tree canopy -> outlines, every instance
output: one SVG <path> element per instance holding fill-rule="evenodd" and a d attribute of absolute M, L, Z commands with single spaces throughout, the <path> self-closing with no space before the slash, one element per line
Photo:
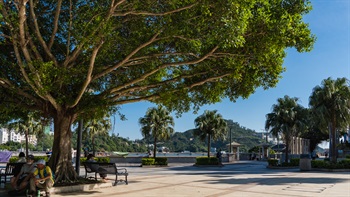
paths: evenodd
<path fill-rule="evenodd" d="M 54 123 L 55 139 L 50 164 L 54 171 L 60 169 L 56 174 L 56 181 L 64 180 L 69 181 L 77 179 L 70 161 L 71 140 L 71 125 L 78 117 L 90 119 L 99 117 L 123 104 L 141 101 L 147 101 L 162 104 L 170 110 L 175 110 L 179 113 L 193 109 L 197 110 L 202 105 L 218 102 L 225 97 L 233 101 L 240 97 L 247 98 L 258 87 L 268 88 L 275 86 L 284 70 L 282 66 L 286 48 L 293 47 L 302 52 L 311 50 L 315 38 L 301 18 L 311 10 L 310 0 L 245 0 L 241 1 L 233 0 L 214 1 L 210 0 L 165 1 L 145 0 L 39 0 L 0 0 L 0 117 L 2 121 L 7 121 L 22 112 L 35 111 L 48 118 L 52 118 Z"/>

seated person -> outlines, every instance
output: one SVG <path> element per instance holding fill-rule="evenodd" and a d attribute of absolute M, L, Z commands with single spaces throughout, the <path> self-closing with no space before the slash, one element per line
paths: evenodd
<path fill-rule="evenodd" d="M 17 160 L 17 163 L 26 163 L 25 153 L 24 152 L 20 152 L 18 157 L 20 158 Z"/>
<path fill-rule="evenodd" d="M 29 155 L 27 159 L 27 163 L 23 165 L 18 175 L 11 178 L 10 181 L 11 185 L 14 189 L 19 191 L 25 189 L 29 182 L 31 173 L 33 173 L 35 169 L 34 161 L 34 157 L 33 155 Z"/>
<path fill-rule="evenodd" d="M 100 176 L 102 180 L 100 181 L 104 182 L 107 182 L 107 178 L 106 180 L 107 174 L 107 170 L 101 167 L 97 164 L 88 164 L 88 165 L 91 170 L 96 172 L 99 173 Z M 88 154 L 87 159 L 86 163 L 87 162 L 96 162 L 96 160 L 94 160 L 94 156 L 92 154 Z"/>
<path fill-rule="evenodd" d="M 46 164 L 45 160 L 41 159 L 36 163 L 37 169 L 33 172 L 32 177 L 30 180 L 30 190 L 29 194 L 31 195 L 35 195 L 37 191 L 36 192 L 36 188 L 43 189 L 45 189 L 47 197 L 50 197 L 50 189 L 53 185 L 54 183 L 54 179 L 53 174 L 50 167 L 48 166 L 46 166 Z"/>

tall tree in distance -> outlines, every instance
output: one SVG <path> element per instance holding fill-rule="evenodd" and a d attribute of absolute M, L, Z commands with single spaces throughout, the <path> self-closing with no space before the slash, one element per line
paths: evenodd
<path fill-rule="evenodd" d="M 96 151 L 95 144 L 95 140 L 96 136 L 103 135 L 108 135 L 109 132 L 112 127 L 111 121 L 108 116 L 103 118 L 99 119 L 93 119 L 86 121 L 86 123 L 84 126 L 83 135 L 85 136 L 89 136 L 91 139 L 91 141 L 93 149 L 93 155 L 95 155 Z"/>
<path fill-rule="evenodd" d="M 194 131 L 194 136 L 197 136 L 203 141 L 207 140 L 207 156 L 210 157 L 211 139 L 214 140 L 219 140 L 217 139 L 225 140 L 225 139 L 227 135 L 227 123 L 220 114 L 219 115 L 216 110 L 211 111 L 207 110 L 201 115 L 199 116 L 194 120 L 196 129 Z"/>
<path fill-rule="evenodd" d="M 306 130 L 307 126 L 306 123 L 308 116 L 308 111 L 302 106 L 298 103 L 298 99 L 294 97 L 294 99 L 286 95 L 282 98 L 277 98 L 277 104 L 272 105 L 272 112 L 266 115 L 265 130 L 271 132 L 274 136 L 278 136 L 278 134 L 282 134 L 283 139 L 286 145 L 285 154 L 285 162 L 287 163 L 289 158 L 288 157 L 289 152 L 290 148 L 290 143 L 292 142 L 293 138 L 298 136 L 302 131 Z"/>
<path fill-rule="evenodd" d="M 153 150 L 153 155 L 154 159 L 156 157 L 157 147 L 157 143 L 161 140 L 165 140 L 169 139 L 174 132 L 174 122 L 173 118 L 170 114 L 170 113 L 166 108 L 162 106 L 158 106 L 157 108 L 153 107 L 148 109 L 145 116 L 139 119 L 139 123 L 141 126 L 141 132 L 144 138 L 145 137 L 151 137 L 153 140 L 154 149 Z"/>
<path fill-rule="evenodd" d="M 39 112 L 45 118 L 53 119 L 54 135 L 53 153 L 49 163 L 56 175 L 56 182 L 73 182 L 78 179 L 71 161 L 71 125 L 78 119 L 91 119 L 111 110 L 115 106 L 142 101 L 147 101 L 165 106 L 171 111 L 175 111 L 179 114 L 209 104 L 220 102 L 224 97 L 234 101 L 240 97 L 246 98 L 259 87 L 266 89 L 276 85 L 284 69 L 282 65 L 286 48 L 294 47 L 300 52 L 310 51 L 313 45 L 314 38 L 302 17 L 311 10 L 310 1 L 282 0 L 278 1 L 260 0 L 231 0 L 215 1 L 211 0 L 163 1 L 116 0 L 87 0 L 83 1 L 59 0 L 36 0 L 0 0 L 0 120 L 10 120 L 23 110 Z"/>
<path fill-rule="evenodd" d="M 313 91 L 309 99 L 309 105 L 312 112 L 319 121 L 318 128 L 323 129 L 328 128 L 330 136 L 330 158 L 332 162 L 337 163 L 337 152 L 336 148 L 337 140 L 336 135 L 338 130 L 346 129 L 350 124 L 350 87 L 349 80 L 345 78 L 338 78 L 335 80 L 328 78 L 322 81 L 321 86 L 316 86 Z"/>
<path fill-rule="evenodd" d="M 15 120 L 8 124 L 7 127 L 9 128 L 9 132 L 11 130 L 13 130 L 18 133 L 26 135 L 25 136 L 25 148 L 26 156 L 28 156 L 29 152 L 28 148 L 29 146 L 29 135 L 34 135 L 38 134 L 43 127 L 34 117 L 34 114 L 30 113 L 32 114 L 28 114 L 28 116 L 21 119 Z"/>

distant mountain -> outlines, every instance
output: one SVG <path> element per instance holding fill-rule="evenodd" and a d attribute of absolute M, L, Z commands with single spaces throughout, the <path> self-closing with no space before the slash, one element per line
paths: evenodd
<path fill-rule="evenodd" d="M 184 151 L 199 152 L 203 152 L 207 151 L 207 143 L 202 141 L 198 138 L 193 136 L 193 129 L 182 132 L 177 132 L 172 136 L 170 140 L 166 141 L 161 145 L 169 148 L 171 152 L 180 152 Z M 235 122 L 233 122 L 231 126 L 231 133 L 232 141 L 236 142 L 241 144 L 240 149 L 242 151 L 247 151 L 255 146 L 262 144 L 264 140 L 260 138 L 258 134 L 253 130 L 244 127 Z M 228 147 L 225 146 L 230 143 L 229 130 L 225 141 L 212 141 L 211 147 L 224 150 L 228 150 Z"/>

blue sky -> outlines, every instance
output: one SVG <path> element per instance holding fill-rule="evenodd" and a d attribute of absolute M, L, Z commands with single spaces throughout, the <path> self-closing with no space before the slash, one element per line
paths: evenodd
<path fill-rule="evenodd" d="M 277 99 L 286 95 L 299 98 L 301 103 L 304 107 L 308 107 L 309 97 L 314 87 L 321 84 L 321 80 L 331 77 L 335 79 L 339 77 L 345 77 L 350 79 L 350 0 L 312 0 L 313 9 L 309 14 L 304 17 L 304 21 L 309 23 L 312 33 L 316 35 L 317 40 L 312 51 L 308 53 L 299 53 L 292 49 L 288 49 L 284 64 L 286 71 L 282 74 L 282 78 L 275 88 L 271 88 L 268 90 L 259 89 L 247 99 L 239 99 L 237 102 L 233 103 L 226 99 L 219 103 L 212 105 L 203 106 L 197 115 L 190 112 L 183 114 L 181 118 L 175 118 L 175 132 L 183 132 L 194 127 L 194 119 L 200 115 L 206 110 L 217 110 L 226 119 L 230 119 L 247 128 L 260 132 L 264 129 L 265 119 L 265 115 L 270 112 L 272 105 L 276 103 Z M 142 139 L 138 119 L 144 116 L 148 108 L 155 106 L 146 102 L 139 103 L 127 104 L 122 106 L 121 113 L 125 115 L 128 120 L 122 121 L 116 118 L 114 130 L 115 134 L 119 133 L 119 136 L 132 139 Z"/>

